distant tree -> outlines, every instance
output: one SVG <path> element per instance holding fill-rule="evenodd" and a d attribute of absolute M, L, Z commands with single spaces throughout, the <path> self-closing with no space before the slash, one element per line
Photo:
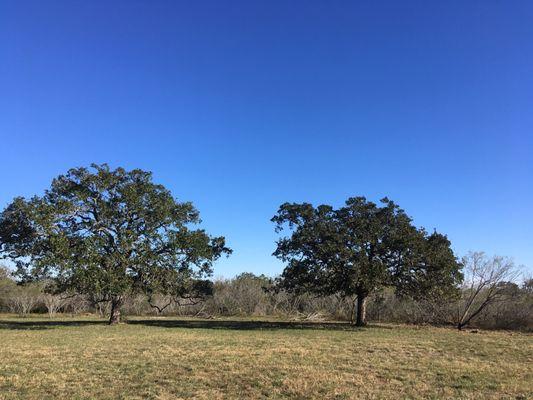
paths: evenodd
<path fill-rule="evenodd" d="M 532 295 L 533 295 L 533 278 L 525 278 L 524 281 L 522 285 L 522 290 L 526 293 Z"/>
<path fill-rule="evenodd" d="M 38 304 L 42 294 L 42 289 L 40 284 L 36 282 L 28 282 L 28 283 L 16 285 L 9 294 L 7 301 L 8 306 L 11 312 L 22 315 L 30 314 L 37 304 Z"/>
<path fill-rule="evenodd" d="M 0 266 L 0 281 L 5 281 L 3 280 L 9 279 L 10 275 L 10 274 L 9 270 L 5 267 L 1 265 Z"/>
<path fill-rule="evenodd" d="M 211 274 L 213 262 L 224 254 L 230 254 L 223 237 L 211 237 L 203 230 L 190 228 L 200 222 L 198 211 L 189 202 L 179 203 L 166 188 L 153 182 L 151 173 L 136 169 L 129 171 L 119 168 L 112 170 L 106 165 L 93 165 L 89 168 L 76 168 L 54 179 L 50 189 L 42 196 L 29 199 L 17 198 L 0 214 L 0 254 L 13 260 L 18 268 L 17 273 L 23 280 L 40 279 L 55 279 L 59 291 L 69 290 L 88 295 L 94 300 L 111 302 L 110 324 L 119 323 L 121 306 L 125 295 L 140 291 L 148 293 L 159 292 L 181 298 L 192 290 L 196 291 L 210 287 L 204 279 Z"/>
<path fill-rule="evenodd" d="M 41 300 L 48 312 L 50 319 L 62 308 L 65 303 L 65 299 L 59 294 L 43 293 L 41 295 Z"/>
<path fill-rule="evenodd" d="M 70 295 L 65 299 L 65 303 L 63 306 L 63 310 L 72 314 L 77 315 L 83 312 L 88 312 L 91 308 L 96 309 L 100 307 L 98 306 L 103 306 L 104 309 L 110 309 L 109 302 L 99 302 L 95 304 L 91 302 L 90 297 L 86 295 L 76 294 L 74 296 Z M 99 314 L 103 317 L 106 314 Z"/>
<path fill-rule="evenodd" d="M 229 280 L 215 283 L 215 289 L 214 301 L 222 312 L 233 315 L 265 315 L 270 307 L 269 296 L 265 289 L 271 285 L 271 279 L 263 275 L 258 276 L 252 273 L 244 272 Z"/>
<path fill-rule="evenodd" d="M 0 294 L 4 292 L 2 291 L 7 291 L 11 286 L 15 284 L 14 280 L 12 278 L 11 273 L 8 268 L 1 265 L 0 266 Z"/>
<path fill-rule="evenodd" d="M 39 298 L 39 302 L 46 307 L 50 318 L 51 318 L 67 304 L 71 298 L 77 296 L 77 293 L 60 293 L 58 289 L 56 280 L 52 279 L 44 279 L 33 283 L 40 289 Z"/>
<path fill-rule="evenodd" d="M 385 198 L 380 206 L 361 197 L 349 198 L 345 206 L 337 210 L 327 205 L 314 207 L 310 204 L 283 204 L 272 220 L 277 224 L 276 231 L 288 228 L 292 234 L 279 240 L 274 255 L 287 263 L 280 280 L 281 286 L 286 289 L 298 292 L 308 292 L 323 296 L 336 294 L 357 300 L 356 325 L 366 324 L 366 304 L 368 296 L 380 287 L 391 286 L 402 296 L 422 297 L 443 295 L 453 290 L 461 279 L 460 266 L 450 247 L 450 242 L 445 236 L 438 233 L 427 234 L 424 230 L 415 228 L 410 219 L 395 203 Z"/>
<path fill-rule="evenodd" d="M 168 289 L 161 286 L 156 290 L 151 289 L 147 290 L 148 302 L 151 308 L 157 310 L 158 313 L 162 313 L 169 307 L 173 305 L 180 307 L 185 306 L 192 306 L 197 304 L 205 299 L 205 297 L 213 295 L 213 283 L 209 280 L 204 280 L 192 279 L 177 291 Z"/>
<path fill-rule="evenodd" d="M 0 265 L 0 309 L 3 307 L 7 307 L 8 305 L 10 295 L 14 290 L 16 288 L 16 284 L 12 277 L 10 272 L 8 268 Z"/>
<path fill-rule="evenodd" d="M 462 289 L 462 295 L 458 304 L 457 321 L 457 328 L 460 330 L 467 325 L 475 318 L 480 315 L 486 307 L 497 302 L 518 291 L 518 286 L 512 281 L 518 278 L 519 272 L 514 263 L 511 259 L 499 256 L 489 258 L 482 252 L 470 252 L 461 260 L 464 266 L 465 276 Z"/>

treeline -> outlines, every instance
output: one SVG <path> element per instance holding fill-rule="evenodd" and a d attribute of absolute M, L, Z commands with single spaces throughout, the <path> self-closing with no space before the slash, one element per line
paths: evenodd
<path fill-rule="evenodd" d="M 250 273 L 243 273 L 231 279 L 218 279 L 213 282 L 213 294 L 202 301 L 194 303 L 187 299 L 176 300 L 173 296 L 157 294 L 150 297 L 143 294 L 134 294 L 126 296 L 122 310 L 126 316 L 185 316 L 206 318 L 229 317 L 267 317 L 288 319 L 298 321 L 323 321 L 327 320 L 350 321 L 354 315 L 354 301 L 337 295 L 318 297 L 307 294 L 297 295 L 277 288 L 275 279 Z M 26 315 L 30 313 L 48 314 L 51 318 L 58 313 L 70 315 L 90 314 L 108 315 L 110 303 L 96 302 L 90 296 L 79 294 L 63 295 L 47 293 L 46 283 L 17 284 L 10 276 L 6 268 L 0 268 L 0 311 Z M 400 297 L 389 287 L 372 294 L 368 302 L 368 319 L 373 322 L 443 325 L 456 325 L 469 297 L 469 288 L 463 288 L 459 297 L 442 303 Z M 469 323 L 472 328 L 533 331 L 533 279 L 528 279 L 519 284 L 507 282 L 501 285 L 502 291 L 497 301 L 491 302 Z"/>
<path fill-rule="evenodd" d="M 200 214 L 191 202 L 178 201 L 165 186 L 153 182 L 151 173 L 143 170 L 112 169 L 104 164 L 72 169 L 54 179 L 42 196 L 16 197 L 0 214 L 0 259 L 7 259 L 15 268 L 16 282 L 3 271 L 0 293 L 3 308 L 22 314 L 36 311 L 97 312 L 108 315 L 110 324 L 120 323 L 122 311 L 129 314 L 170 313 L 210 316 L 243 315 L 267 315 L 306 319 L 344 319 L 363 327 L 368 320 L 442 324 L 453 324 L 459 329 L 468 326 L 527 329 L 531 328 L 531 281 L 520 284 L 519 272 L 511 259 L 477 252 L 458 258 L 447 235 L 416 226 L 410 216 L 392 200 L 383 197 L 377 204 L 361 196 L 348 198 L 340 208 L 325 204 L 315 206 L 309 203 L 283 203 L 271 219 L 279 236 L 274 254 L 285 266 L 276 280 L 245 274 L 228 281 L 212 281 L 214 265 L 218 259 L 232 254 L 224 236 L 213 236 L 200 227 Z"/>

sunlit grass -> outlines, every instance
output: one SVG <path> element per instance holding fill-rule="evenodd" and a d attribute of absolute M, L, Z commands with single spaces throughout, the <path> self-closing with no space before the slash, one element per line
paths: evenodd
<path fill-rule="evenodd" d="M 452 329 L 382 325 L 361 329 L 351 328 L 343 324 L 299 324 L 245 320 L 131 319 L 129 323 L 111 327 L 95 317 L 75 318 L 18 318 L 0 315 L 0 399 L 92 399 L 97 398 L 160 399 L 192 398 L 207 399 L 230 398 L 292 398 L 303 399 L 394 398 L 458 398 L 475 399 L 498 398 L 530 398 L 533 394 L 533 335 L 504 332 L 458 332 Z"/>

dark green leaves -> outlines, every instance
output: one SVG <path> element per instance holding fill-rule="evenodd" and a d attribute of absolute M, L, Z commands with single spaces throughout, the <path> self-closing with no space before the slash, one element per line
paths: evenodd
<path fill-rule="evenodd" d="M 446 291 L 461 279 L 460 268 L 445 236 L 436 233 L 429 235 L 422 229 L 417 229 L 403 210 L 387 198 L 381 199 L 381 206 L 369 201 L 362 197 L 355 197 L 347 200 L 344 207 L 336 210 L 326 205 L 315 207 L 309 204 L 283 204 L 272 220 L 278 232 L 288 227 L 292 235 L 279 239 L 274 255 L 287 263 L 281 279 L 285 288 L 296 291 L 308 291 L 319 295 L 340 294 L 344 296 L 366 295 L 383 286 L 395 286 L 400 294 L 415 296 Z"/>
<path fill-rule="evenodd" d="M 112 170 L 105 164 L 73 169 L 53 180 L 51 187 L 43 196 L 30 199 L 17 198 L 0 215 L 0 253 L 18 263 L 20 275 L 55 279 L 60 290 L 74 290 L 104 299 L 123 295 L 135 290 L 153 291 L 158 290 L 178 296 L 188 289 L 193 290 L 201 279 L 212 272 L 212 263 L 222 255 L 231 253 L 223 237 L 211 237 L 204 230 L 192 229 L 199 221 L 199 213 L 190 202 L 177 202 L 165 187 L 152 182 L 152 173 L 136 169 L 129 171 L 119 168 Z"/>

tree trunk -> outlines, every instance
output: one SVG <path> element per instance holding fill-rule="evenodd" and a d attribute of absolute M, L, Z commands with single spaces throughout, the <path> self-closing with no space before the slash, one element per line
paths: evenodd
<path fill-rule="evenodd" d="M 356 326 L 365 326 L 366 324 L 366 312 L 367 294 L 365 293 L 359 293 L 357 297 L 357 311 Z"/>
<path fill-rule="evenodd" d="M 350 323 L 351 325 L 355 324 L 355 320 L 357 305 L 357 297 L 354 297 L 352 301 L 352 307 L 350 311 Z"/>
<path fill-rule="evenodd" d="M 109 325 L 114 325 L 119 323 L 120 321 L 120 317 L 121 313 L 120 311 L 122 304 L 122 299 L 119 297 L 114 297 L 111 301 L 111 309 L 110 314 Z"/>

